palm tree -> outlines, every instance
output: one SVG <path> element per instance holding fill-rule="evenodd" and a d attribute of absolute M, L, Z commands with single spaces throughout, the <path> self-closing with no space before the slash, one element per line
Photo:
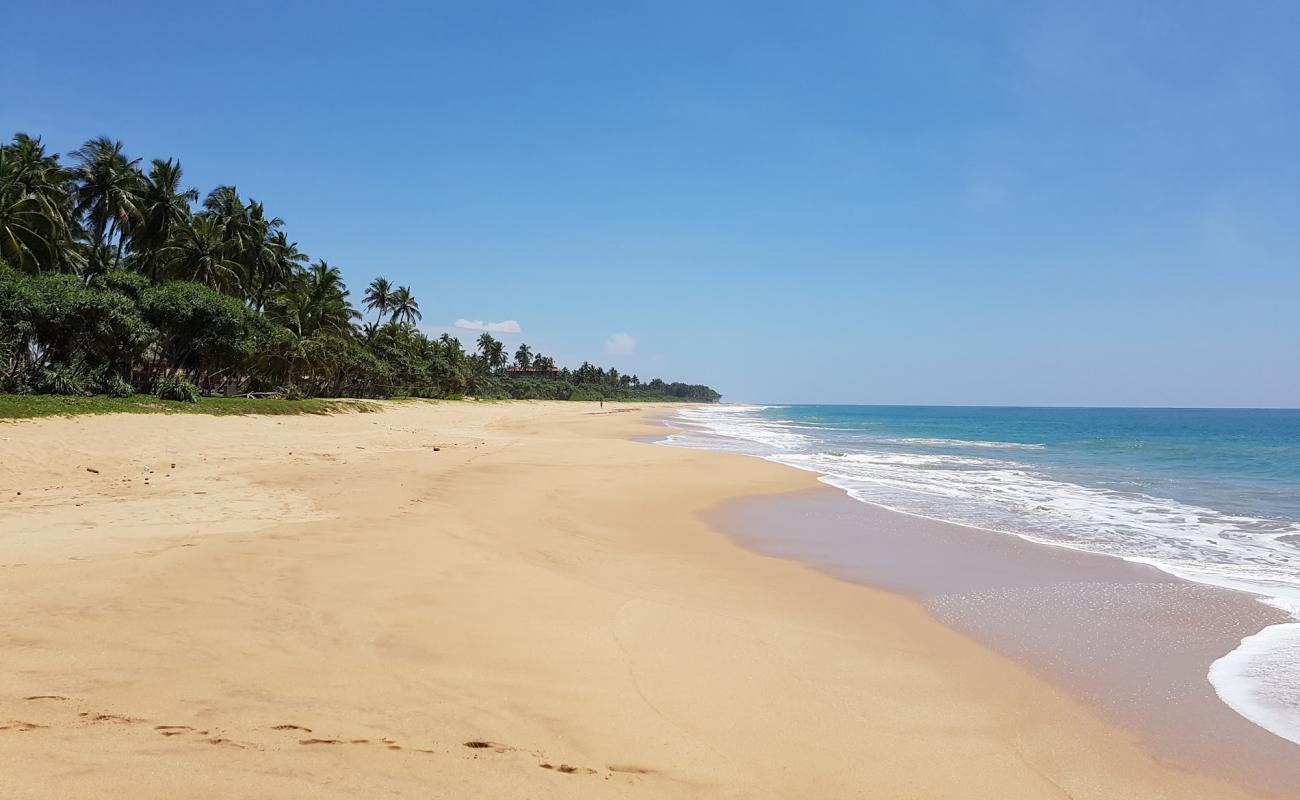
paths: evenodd
<path fill-rule="evenodd" d="M 159 255 L 162 269 L 167 277 L 201 283 L 229 294 L 238 290 L 241 270 L 241 266 L 236 259 L 219 223 L 209 216 L 196 215 L 190 224 L 181 226 Z"/>
<path fill-rule="evenodd" d="M 263 204 L 251 199 L 246 205 L 234 186 L 224 185 L 216 188 L 205 198 L 203 215 L 213 219 L 220 227 L 229 247 L 232 256 L 241 266 L 240 290 L 246 300 L 259 310 L 265 303 L 266 299 L 278 286 L 282 285 L 299 265 L 308 259 L 296 249 L 296 245 L 290 245 L 280 231 L 284 221 L 277 217 L 267 217 Z"/>
<path fill-rule="evenodd" d="M 245 234 L 249 220 L 248 209 L 243 202 L 235 186 L 223 185 L 215 188 L 207 195 L 203 202 L 204 212 L 218 221 L 222 227 L 230 229 L 232 236 Z"/>
<path fill-rule="evenodd" d="M 530 347 L 526 343 L 521 343 L 515 354 L 515 363 L 518 368 L 523 369 L 527 369 L 531 364 L 531 356 L 532 352 Z"/>
<path fill-rule="evenodd" d="M 444 333 L 439 336 L 437 341 L 441 346 L 444 353 L 451 360 L 458 363 L 464 359 L 465 352 L 459 339 L 447 333 Z"/>
<path fill-rule="evenodd" d="M 340 336 L 351 331 L 352 320 L 360 316 L 347 300 L 348 294 L 339 269 L 321 260 L 302 273 L 270 304 L 268 311 L 272 317 L 301 336 L 307 336 L 323 333 Z"/>
<path fill-rule="evenodd" d="M 393 292 L 390 300 L 393 320 L 412 325 L 420 320 L 422 316 L 417 302 L 411 293 L 409 287 L 402 286 Z"/>
<path fill-rule="evenodd" d="M 174 234 L 190 221 L 192 214 L 191 205 L 198 200 L 199 192 L 193 188 L 181 189 L 182 171 L 180 163 L 172 160 L 153 159 L 149 174 L 143 178 L 138 201 L 139 219 L 130 234 L 130 249 L 137 260 L 137 269 L 153 279 L 158 279 L 161 265 L 160 253 Z"/>
<path fill-rule="evenodd" d="M 72 154 L 77 163 L 73 173 L 75 181 L 74 210 L 77 217 L 83 217 L 91 224 L 92 244 L 98 246 L 97 252 L 103 252 L 103 247 L 116 240 L 115 266 L 120 262 L 125 239 L 138 215 L 137 204 L 142 178 L 137 168 L 138 159 L 128 160 L 124 154 L 122 143 L 99 137 L 88 141 Z M 93 269 L 102 270 L 110 265 L 102 263 L 91 263 Z"/>
<path fill-rule="evenodd" d="M 385 315 L 392 307 L 394 293 L 388 280 L 382 277 L 377 277 L 370 283 L 364 295 L 363 300 L 367 309 L 377 312 L 376 324 L 381 324 Z"/>
<path fill-rule="evenodd" d="M 23 134 L 16 134 L 12 144 L 0 146 L 0 256 L 17 268 L 30 271 L 65 270 L 78 266 L 80 256 L 74 243 L 77 227 L 71 216 L 68 172 L 60 166 L 56 155 L 46 155 L 40 140 Z"/>
<path fill-rule="evenodd" d="M 8 147 L 0 150 L 0 259 L 6 260 L 18 269 L 35 272 L 51 260 L 53 243 L 50 238 L 50 226 L 47 210 L 38 197 L 26 191 L 21 183 L 22 171 L 16 159 L 9 154 Z"/>
<path fill-rule="evenodd" d="M 500 369 L 506 362 L 505 352 L 503 343 L 487 332 L 483 332 L 477 339 L 477 347 L 482 357 L 483 361 L 489 369 L 494 370 Z"/>
<path fill-rule="evenodd" d="M 288 283 L 303 267 L 309 260 L 308 256 L 299 250 L 296 242 L 289 242 L 285 233 L 280 230 L 273 230 L 265 240 L 258 253 L 257 267 L 253 272 L 254 284 L 250 299 L 255 309 L 262 311 L 270 295 Z"/>
<path fill-rule="evenodd" d="M 21 270 L 38 272 L 41 264 L 51 260 L 52 244 L 46 234 L 46 218 L 38 201 L 30 195 L 0 192 L 0 258 Z"/>
<path fill-rule="evenodd" d="M 275 238 L 284 221 L 277 217 L 266 217 L 263 204 L 251 199 L 245 209 L 246 216 L 243 229 L 238 237 L 239 259 L 244 268 L 244 296 L 256 307 L 260 307 L 269 291 L 288 277 L 292 269 L 286 270 L 286 264 L 281 261 Z"/>

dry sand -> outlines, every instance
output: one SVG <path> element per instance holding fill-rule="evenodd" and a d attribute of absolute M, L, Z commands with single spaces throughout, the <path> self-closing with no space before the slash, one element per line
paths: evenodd
<path fill-rule="evenodd" d="M 830 579 L 806 565 L 751 553 L 702 523 L 699 515 L 729 498 L 810 488 L 815 477 L 760 460 L 640 444 L 646 411 L 577 404 L 401 404 L 381 413 L 299 418 L 89 417 L 0 424 L 0 798 L 486 797 L 1055 798 L 1230 798 L 1248 796 L 1221 782 L 1160 764 L 1138 742 L 1019 666 L 940 624 L 911 599 Z"/>

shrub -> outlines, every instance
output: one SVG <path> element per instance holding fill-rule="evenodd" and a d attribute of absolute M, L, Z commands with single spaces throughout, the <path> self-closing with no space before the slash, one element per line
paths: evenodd
<path fill-rule="evenodd" d="M 84 379 L 79 370 L 66 366 L 55 366 L 43 370 L 39 384 L 40 391 L 47 394 L 64 395 L 76 395 L 85 393 Z"/>
<path fill-rule="evenodd" d="M 154 395 L 163 400 L 192 403 L 197 402 L 199 395 L 199 389 L 195 384 L 178 377 L 163 377 L 156 382 L 154 389 Z"/>
<path fill-rule="evenodd" d="M 157 330 L 156 343 L 165 364 L 173 369 L 180 368 L 196 372 L 240 363 L 253 352 L 254 342 L 248 331 L 251 313 L 239 299 L 228 296 L 201 284 L 177 281 L 149 288 L 141 294 L 140 305 L 143 319 Z"/>
<path fill-rule="evenodd" d="M 305 399 L 306 395 L 302 389 L 295 385 L 291 384 L 280 388 L 278 391 L 279 398 L 287 400 L 298 401 Z"/>
<path fill-rule="evenodd" d="M 133 393 L 133 388 L 129 382 L 117 375 L 112 375 L 102 380 L 100 388 L 101 392 L 109 397 L 118 398 L 129 398 Z"/>

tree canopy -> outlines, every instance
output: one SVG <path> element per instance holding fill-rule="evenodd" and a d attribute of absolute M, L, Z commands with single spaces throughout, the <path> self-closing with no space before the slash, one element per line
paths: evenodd
<path fill-rule="evenodd" d="M 572 371 L 521 342 L 510 361 L 505 344 L 487 332 L 479 336 L 471 353 L 449 334 L 431 338 L 417 327 L 423 312 L 411 289 L 378 276 L 365 290 L 360 303 L 376 316 L 368 323 L 353 303 L 340 269 L 320 258 L 314 261 L 286 236 L 285 222 L 228 184 L 204 194 L 186 185 L 180 160 L 130 158 L 121 142 L 104 137 L 89 140 L 64 160 L 46 151 L 40 139 L 20 133 L 0 149 L 0 392 L 125 395 L 136 390 L 186 398 L 199 393 L 276 393 L 293 397 L 477 396 L 494 398 L 687 400 L 713 402 L 721 397 L 710 387 L 641 379 L 585 363 Z"/>

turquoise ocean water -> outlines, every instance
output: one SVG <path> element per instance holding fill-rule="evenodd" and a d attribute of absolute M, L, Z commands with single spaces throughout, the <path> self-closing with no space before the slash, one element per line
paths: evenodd
<path fill-rule="evenodd" d="M 1182 578 L 1244 590 L 1300 619 L 1300 410 L 1250 410 L 837 406 L 728 406 L 682 409 L 672 424 L 682 428 L 663 443 L 746 453 L 815 472 L 856 499 L 908 513 L 999 531 L 1037 541 L 1149 563 Z M 1207 676 L 1223 699 L 1242 714 L 1279 735 L 1300 743 L 1300 621 L 1266 628 L 1215 663 Z"/>

